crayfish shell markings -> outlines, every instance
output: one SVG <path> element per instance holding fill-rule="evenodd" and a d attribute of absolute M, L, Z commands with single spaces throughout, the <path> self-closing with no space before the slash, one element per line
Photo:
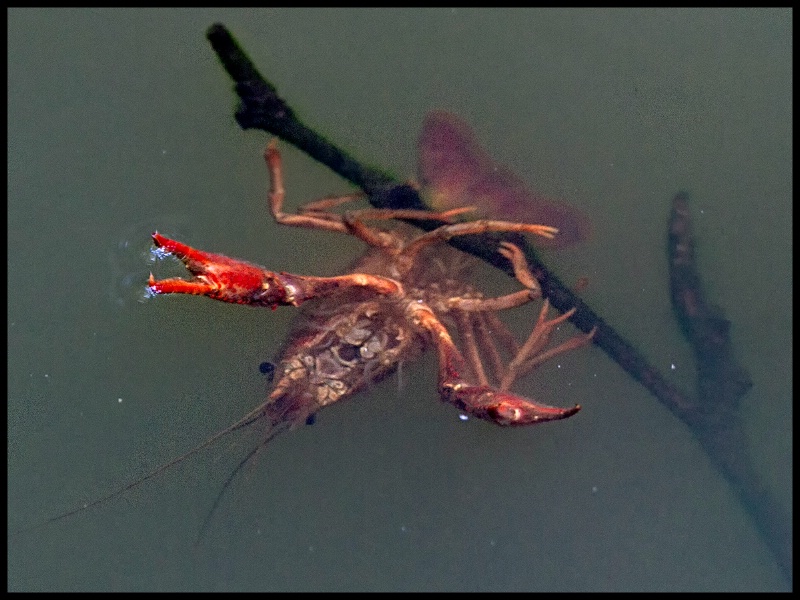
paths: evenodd
<path fill-rule="evenodd" d="M 285 353 L 281 368 L 282 378 L 277 387 L 291 387 L 294 393 L 313 398 L 319 409 L 361 389 L 367 385 L 378 381 L 393 371 L 402 358 L 416 354 L 412 347 L 422 345 L 420 339 L 414 344 L 416 336 L 412 335 L 387 301 L 380 311 L 374 302 L 355 304 L 353 310 L 344 310 L 344 315 L 333 315 L 321 321 L 313 317 L 307 325 L 312 331 L 311 335 L 301 336 Z"/>

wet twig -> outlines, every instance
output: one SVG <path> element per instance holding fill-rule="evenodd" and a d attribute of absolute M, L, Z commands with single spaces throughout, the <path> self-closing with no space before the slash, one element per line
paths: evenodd
<path fill-rule="evenodd" d="M 730 324 L 720 308 L 706 301 L 696 266 L 690 216 L 688 194 L 681 192 L 673 200 L 669 224 L 668 250 L 672 304 L 683 331 L 694 350 L 697 368 L 697 396 L 679 415 L 690 427 L 715 465 L 724 475 L 755 522 L 763 538 L 769 546 L 788 581 L 792 581 L 792 543 L 790 518 L 776 500 L 752 464 L 744 425 L 738 409 L 742 398 L 753 385 L 748 373 L 734 359 L 729 332 Z"/>
<path fill-rule="evenodd" d="M 427 208 L 413 187 L 396 181 L 389 176 L 359 162 L 302 123 L 285 101 L 278 96 L 275 87 L 261 75 L 224 26 L 215 24 L 208 31 L 208 38 L 234 82 L 241 104 L 236 113 L 236 120 L 243 129 L 259 129 L 283 139 L 361 188 L 367 194 L 372 205 L 378 208 L 419 209 Z M 645 357 L 610 327 L 544 265 L 533 248 L 522 239 L 514 239 L 525 253 L 534 276 L 539 280 L 544 295 L 554 307 L 563 312 L 575 307 L 576 311 L 570 320 L 577 328 L 586 332 L 597 326 L 597 332 L 593 341 L 678 415 L 686 403 L 680 391 L 662 377 L 656 368 L 649 364 Z M 487 243 L 487 236 L 458 238 L 450 241 L 455 246 L 514 276 L 509 263 L 496 250 L 496 244 Z M 438 221 L 425 222 L 413 221 L 413 225 L 429 230 L 441 225 Z"/>
<path fill-rule="evenodd" d="M 522 248 L 534 275 L 539 281 L 544 295 L 554 307 L 563 312 L 575 307 L 576 311 L 569 320 L 584 333 L 597 328 L 593 342 L 691 428 L 714 463 L 726 477 L 753 518 L 787 578 L 791 582 L 791 535 L 785 515 L 750 463 L 746 453 L 746 437 L 735 409 L 741 396 L 751 385 L 747 376 L 732 360 L 727 335 L 727 321 L 710 305 L 694 304 L 703 307 L 702 319 L 681 320 L 696 348 L 700 375 L 698 397 L 691 397 L 676 388 L 632 346 L 543 265 L 533 248 L 522 238 L 513 241 Z M 427 209 L 414 188 L 358 161 L 304 124 L 268 81 L 258 71 L 224 26 L 217 24 L 208 29 L 207 37 L 235 85 L 241 104 L 236 113 L 236 120 L 243 129 L 260 129 L 288 142 L 362 189 L 376 208 Z M 702 301 L 693 260 L 683 265 L 681 259 L 693 258 L 692 251 L 681 253 L 688 238 L 680 238 L 681 226 L 688 237 L 688 213 L 684 222 L 680 218 L 671 220 L 670 256 L 674 297 Z M 483 237 L 456 238 L 449 243 L 514 276 L 512 269 L 496 250 L 499 237 L 490 243 Z M 438 221 L 414 221 L 413 225 L 429 231 L 440 225 Z"/>

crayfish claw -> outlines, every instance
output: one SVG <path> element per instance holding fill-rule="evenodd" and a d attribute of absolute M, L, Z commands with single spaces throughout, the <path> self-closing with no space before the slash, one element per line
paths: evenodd
<path fill-rule="evenodd" d="M 464 411 L 478 418 L 490 421 L 501 426 L 516 426 L 529 425 L 568 418 L 580 411 L 580 404 L 570 408 L 560 408 L 540 403 L 503 391 L 487 386 L 475 386 L 462 383 L 445 383 L 441 390 L 443 399 Z"/>
<path fill-rule="evenodd" d="M 213 299 L 231 303 L 272 307 L 293 303 L 287 289 L 290 276 L 282 276 L 257 265 L 224 256 L 199 250 L 155 232 L 152 236 L 155 246 L 166 253 L 172 254 L 182 262 L 194 277 L 191 281 L 175 278 L 158 281 L 151 274 L 148 284 L 148 288 L 153 294 L 180 293 L 206 296 Z"/>
<path fill-rule="evenodd" d="M 212 285 L 198 281 L 186 281 L 178 278 L 174 278 L 157 281 L 151 272 L 148 282 L 148 290 L 153 294 L 182 293 L 196 295 L 209 295 L 215 291 Z"/>

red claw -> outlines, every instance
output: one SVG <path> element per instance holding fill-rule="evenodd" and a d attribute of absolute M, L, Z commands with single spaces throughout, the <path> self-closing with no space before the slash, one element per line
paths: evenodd
<path fill-rule="evenodd" d="M 296 304 L 291 294 L 287 292 L 287 286 L 291 286 L 291 276 L 278 274 L 248 262 L 232 259 L 223 255 L 205 252 L 168 238 L 156 232 L 151 235 L 155 245 L 180 259 L 195 279 L 191 281 L 174 278 L 158 281 L 151 274 L 148 285 L 150 290 L 155 294 L 178 293 L 202 295 L 218 300 L 232 303 L 274 307 L 287 304 Z"/>

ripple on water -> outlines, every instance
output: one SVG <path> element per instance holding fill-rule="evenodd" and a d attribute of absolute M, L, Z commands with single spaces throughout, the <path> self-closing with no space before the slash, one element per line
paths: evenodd
<path fill-rule="evenodd" d="M 157 267 L 160 257 L 154 254 L 151 235 L 154 231 L 164 231 L 179 239 L 187 237 L 186 232 L 190 230 L 190 219 L 188 215 L 167 215 L 142 220 L 125 228 L 119 235 L 117 243 L 108 252 L 108 261 L 110 277 L 107 296 L 110 302 L 118 308 L 127 307 L 134 303 L 141 303 L 148 299 L 147 283 L 150 272 L 169 270 L 166 276 L 185 276 L 185 270 L 176 261 L 166 261 L 163 267 Z"/>

